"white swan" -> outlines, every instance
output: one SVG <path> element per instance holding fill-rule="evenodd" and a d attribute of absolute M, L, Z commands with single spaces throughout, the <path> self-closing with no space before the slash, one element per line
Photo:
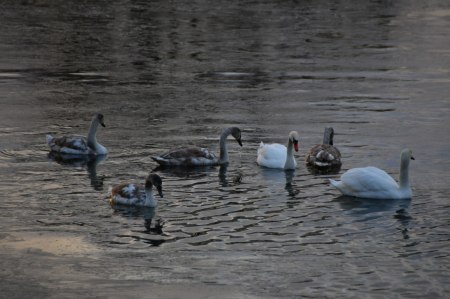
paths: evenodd
<path fill-rule="evenodd" d="M 293 155 L 293 149 L 298 152 L 298 134 L 295 130 L 289 133 L 288 147 L 280 144 L 273 144 L 265 145 L 261 141 L 260 146 L 257 152 L 258 157 L 257 160 L 258 165 L 263 166 L 270 168 L 274 168 L 295 169 L 297 163 Z"/>
<path fill-rule="evenodd" d="M 80 135 L 71 135 L 60 137 L 53 137 L 49 135 L 46 136 L 48 146 L 50 147 L 50 151 L 58 152 L 66 154 L 77 154 L 88 155 L 107 154 L 106 148 L 99 144 L 96 139 L 96 135 L 98 126 L 100 123 L 104 128 L 103 118 L 104 118 L 102 114 L 98 114 L 93 117 L 89 131 L 88 135 L 87 137 Z"/>
<path fill-rule="evenodd" d="M 408 173 L 410 160 L 414 160 L 411 149 L 404 149 L 401 153 L 400 165 L 399 184 L 396 183 L 395 180 L 384 171 L 374 167 L 357 168 L 349 170 L 341 176 L 341 181 L 339 182 L 329 179 L 331 184 L 337 188 L 344 195 L 366 198 L 383 199 L 408 199 L 412 197 Z"/>
<path fill-rule="evenodd" d="M 155 186 L 161 198 L 163 197 L 162 190 L 162 179 L 156 174 L 150 174 L 147 178 L 145 183 L 145 187 L 134 183 L 123 183 L 116 186 L 110 189 L 111 196 L 110 203 L 113 204 L 118 204 L 138 206 L 153 207 L 153 208 L 157 206 L 157 203 L 152 190 L 153 186 Z"/>
<path fill-rule="evenodd" d="M 231 134 L 236 139 L 240 146 L 242 146 L 241 139 L 241 131 L 236 127 L 232 127 L 224 130 L 220 138 L 220 157 L 218 158 L 207 150 L 207 149 L 194 146 L 180 146 L 164 153 L 159 156 L 150 156 L 153 160 L 162 165 L 198 166 L 219 165 L 229 163 L 229 158 L 226 143 L 227 136 Z"/>
<path fill-rule="evenodd" d="M 339 151 L 333 144 L 334 131 L 332 127 L 326 127 L 324 133 L 323 144 L 318 145 L 314 146 L 306 156 L 305 159 L 306 164 L 320 169 L 327 168 L 335 168 L 341 166 L 341 155 Z"/>

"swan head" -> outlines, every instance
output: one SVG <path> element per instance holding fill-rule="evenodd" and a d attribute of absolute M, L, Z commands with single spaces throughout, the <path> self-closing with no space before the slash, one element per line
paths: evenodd
<path fill-rule="evenodd" d="M 241 133 L 240 129 L 236 127 L 233 127 L 231 128 L 232 132 L 231 130 L 231 135 L 237 140 L 238 144 L 242 147 L 241 137 Z"/>
<path fill-rule="evenodd" d="M 324 133 L 324 134 L 323 144 L 329 145 L 333 145 L 333 143 L 334 131 L 332 127 L 326 127 Z"/>
<path fill-rule="evenodd" d="M 104 117 L 102 114 L 98 114 L 94 116 L 93 120 L 98 121 L 98 123 L 102 125 L 104 127 L 106 127 L 103 121 Z"/>
<path fill-rule="evenodd" d="M 291 131 L 293 132 L 290 132 L 289 136 L 289 140 L 293 143 L 295 151 L 297 152 L 298 150 L 298 138 L 299 140 L 298 133 L 295 131 Z"/>
<path fill-rule="evenodd" d="M 163 197 L 162 190 L 162 179 L 156 174 L 149 174 L 149 175 L 146 180 L 145 188 L 152 188 L 152 186 L 155 186 L 161 198 Z"/>
<path fill-rule="evenodd" d="M 414 160 L 416 159 L 412 156 L 412 150 L 408 148 L 404 149 L 401 153 L 401 159 L 402 161 L 407 160 L 405 161 Z"/>

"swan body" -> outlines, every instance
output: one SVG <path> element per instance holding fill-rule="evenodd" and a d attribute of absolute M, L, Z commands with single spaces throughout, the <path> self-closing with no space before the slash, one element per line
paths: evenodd
<path fill-rule="evenodd" d="M 306 156 L 305 159 L 306 164 L 320 169 L 327 168 L 334 168 L 342 166 L 340 150 L 333 146 L 334 131 L 332 127 L 326 127 L 324 134 L 323 144 L 318 145 L 314 146 Z"/>
<path fill-rule="evenodd" d="M 232 135 L 236 139 L 240 146 L 242 146 L 241 139 L 241 131 L 236 127 L 232 127 L 224 130 L 220 138 L 220 157 L 217 157 L 206 149 L 194 146 L 180 146 L 170 150 L 158 156 L 151 156 L 151 158 L 159 164 L 164 165 L 193 166 L 199 166 L 220 165 L 229 163 L 229 158 L 226 143 L 227 136 Z"/>
<path fill-rule="evenodd" d="M 355 168 L 349 170 L 341 176 L 341 181 L 339 182 L 329 179 L 331 184 L 337 188 L 343 195 L 365 198 L 382 199 L 408 199 L 412 197 L 412 195 L 409 180 L 409 166 L 410 160 L 414 160 L 411 149 L 404 149 L 401 154 L 400 165 L 399 184 L 396 183 L 395 180 L 384 171 L 375 167 Z"/>
<path fill-rule="evenodd" d="M 107 154 L 106 148 L 101 145 L 97 142 L 96 137 L 97 129 L 99 124 L 105 127 L 102 114 L 98 114 L 93 117 L 89 131 L 88 136 L 76 135 L 71 135 L 60 137 L 53 137 L 49 135 L 46 136 L 47 143 L 50 148 L 50 151 L 58 152 L 63 154 L 90 155 Z"/>
<path fill-rule="evenodd" d="M 258 165 L 270 168 L 295 169 L 297 163 L 293 155 L 293 149 L 298 152 L 298 132 L 292 131 L 289 135 L 288 143 L 287 147 L 283 145 L 279 144 L 264 144 L 262 141 L 258 150 L 257 151 L 257 161 Z"/>
<path fill-rule="evenodd" d="M 157 207 L 157 203 L 155 198 L 153 194 L 153 186 L 155 186 L 161 198 L 163 197 L 162 190 L 162 181 L 160 177 L 156 174 L 151 174 L 146 178 L 145 186 L 133 183 L 123 183 L 116 186 L 110 189 L 111 196 L 110 203 L 113 204 L 121 204 L 125 205 L 134 206 Z"/>

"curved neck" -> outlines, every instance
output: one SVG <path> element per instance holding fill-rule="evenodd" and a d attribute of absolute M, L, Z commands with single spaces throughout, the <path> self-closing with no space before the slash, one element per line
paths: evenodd
<path fill-rule="evenodd" d="M 325 130 L 324 134 L 323 143 L 325 145 L 333 145 L 333 136 L 334 132 L 332 128 L 331 127 L 327 127 Z"/>
<path fill-rule="evenodd" d="M 145 187 L 146 199 L 144 205 L 148 207 L 156 207 L 157 205 L 157 203 L 152 191 L 153 186 L 151 183 L 147 182 L 146 183 Z"/>
<path fill-rule="evenodd" d="M 97 149 L 97 144 L 96 135 L 99 123 L 97 120 L 98 119 L 93 119 L 90 127 L 87 139 L 88 145 L 91 148 L 95 150 Z"/>
<path fill-rule="evenodd" d="M 404 189 L 410 189 L 409 174 L 409 165 L 410 159 L 407 157 L 404 158 L 402 157 L 400 164 L 399 182 L 399 186 L 401 190 Z"/>
<path fill-rule="evenodd" d="M 294 169 L 295 167 L 295 161 L 293 155 L 293 143 L 290 138 L 288 139 L 287 152 L 286 160 L 285 164 L 284 169 Z"/>
<path fill-rule="evenodd" d="M 324 135 L 323 144 L 328 145 L 333 145 L 333 142 L 330 135 L 328 134 L 326 134 Z"/>
<path fill-rule="evenodd" d="M 220 138 L 220 143 L 219 141 L 220 149 L 220 164 L 229 163 L 228 150 L 227 152 L 226 140 L 228 136 L 231 133 L 232 129 L 233 128 L 227 128 L 222 134 Z"/>

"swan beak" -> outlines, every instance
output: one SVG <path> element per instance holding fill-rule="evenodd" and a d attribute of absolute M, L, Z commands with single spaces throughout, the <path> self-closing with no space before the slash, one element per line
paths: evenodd
<path fill-rule="evenodd" d="M 243 146 L 240 138 L 237 140 L 237 141 L 241 147 Z"/>
<path fill-rule="evenodd" d="M 412 156 L 411 155 L 411 160 L 415 160 L 416 159 Z"/>
<path fill-rule="evenodd" d="M 103 127 L 106 127 L 104 123 L 102 121 L 101 124 Z"/>
<path fill-rule="evenodd" d="M 160 195 L 161 198 L 163 198 L 162 188 L 163 187 L 159 185 L 159 186 L 156 187 L 159 195 Z"/>
<path fill-rule="evenodd" d="M 294 142 L 294 148 L 297 153 L 299 149 L 298 148 L 298 141 L 294 140 L 293 144 Z"/>

